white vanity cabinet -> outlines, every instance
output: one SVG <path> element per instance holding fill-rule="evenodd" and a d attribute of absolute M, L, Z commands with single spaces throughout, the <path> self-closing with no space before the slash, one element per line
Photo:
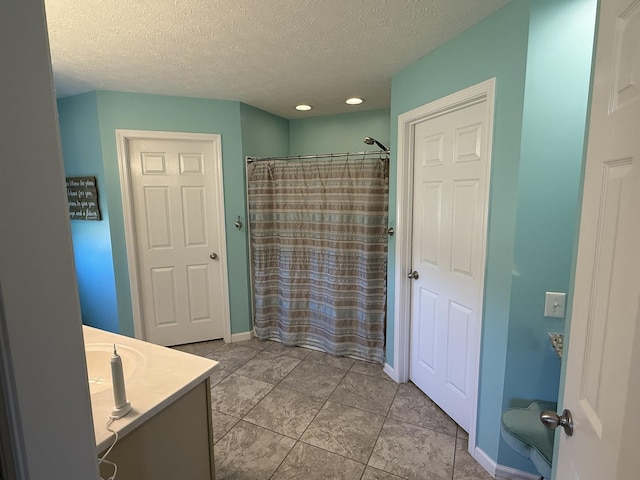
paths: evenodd
<path fill-rule="evenodd" d="M 214 480 L 214 466 L 211 415 L 210 388 L 208 378 L 118 441 L 118 442 L 107 458 L 118 465 L 117 480 L 175 480 Z M 106 479 L 112 474 L 113 466 L 102 464 L 101 469 L 101 476 Z"/>
<path fill-rule="evenodd" d="M 117 480 L 211 480 L 215 479 L 209 376 L 217 365 L 215 361 L 85 326 L 83 330 L 86 351 L 99 351 L 115 344 L 122 349 L 124 366 L 126 392 L 133 409 L 125 416 L 112 422 L 109 427 L 118 433 L 119 439 L 106 459 L 118 465 Z M 106 427 L 114 404 L 110 378 L 104 372 L 104 357 L 100 355 L 88 355 L 88 376 L 91 387 L 91 400 L 97 453 L 101 457 L 113 442 L 114 436 Z M 113 473 L 113 466 L 103 463 L 100 470 L 102 478 L 109 478 Z M 100 365 L 91 365 L 92 361 L 99 361 Z"/>

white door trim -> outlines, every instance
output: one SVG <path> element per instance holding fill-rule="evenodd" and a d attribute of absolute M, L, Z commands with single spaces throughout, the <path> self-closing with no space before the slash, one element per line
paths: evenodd
<path fill-rule="evenodd" d="M 211 143 L 216 153 L 214 166 L 217 182 L 216 189 L 218 213 L 221 223 L 219 227 L 222 241 L 219 247 L 219 259 L 224 280 L 222 284 L 224 303 L 222 307 L 224 316 L 227 320 L 224 325 L 224 340 L 227 344 L 231 341 L 230 328 L 230 312 L 228 288 L 228 278 L 224 205 L 222 166 L 221 135 L 214 134 L 116 129 L 117 153 L 120 178 L 127 259 L 133 316 L 134 334 L 137 339 L 145 340 L 144 335 L 138 273 L 138 258 L 133 211 L 131 176 L 128 158 L 128 141 L 138 139 L 165 140 L 197 141 Z"/>
<path fill-rule="evenodd" d="M 413 186 L 413 160 L 414 128 L 416 124 L 437 116 L 446 114 L 478 102 L 486 101 L 488 136 L 487 148 L 488 170 L 490 178 L 491 149 L 492 145 L 495 89 L 495 77 L 488 80 L 407 112 L 398 116 L 397 174 L 396 187 L 397 197 L 396 220 L 396 236 L 394 308 L 394 367 L 392 371 L 394 380 L 403 383 L 409 381 L 411 314 L 411 281 L 406 277 L 411 268 L 412 252 Z M 469 452 L 474 456 L 477 413 L 479 369 L 474 372 L 472 383 L 472 405 L 476 405 L 472 413 L 471 428 L 469 432 Z M 480 248 L 484 272 L 486 263 L 486 237 L 488 221 L 489 191 L 490 182 L 486 181 L 486 208 L 484 213 L 483 244 Z M 481 323 L 478 331 L 475 364 L 479 367 L 483 318 L 481 314 Z M 483 312 L 483 298 L 479 298 L 479 312 Z M 484 292 L 484 274 L 480 280 L 481 292 Z"/>

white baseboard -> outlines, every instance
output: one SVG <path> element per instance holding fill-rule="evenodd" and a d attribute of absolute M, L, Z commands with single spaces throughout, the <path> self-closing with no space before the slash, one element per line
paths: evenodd
<path fill-rule="evenodd" d="M 482 450 L 478 447 L 476 447 L 473 456 L 476 461 L 491 475 L 495 477 L 496 469 L 498 464 Z"/>
<path fill-rule="evenodd" d="M 252 331 L 246 331 L 248 332 L 244 332 L 233 334 L 231 336 L 231 343 L 232 343 L 249 340 L 253 337 Z"/>
<path fill-rule="evenodd" d="M 383 367 L 383 371 L 393 380 L 397 383 L 399 383 L 398 380 L 397 373 L 389 364 L 385 363 Z"/>
<path fill-rule="evenodd" d="M 499 480 L 540 480 L 542 476 L 518 470 L 502 465 L 497 465 L 496 469 L 495 478 Z"/>
<path fill-rule="evenodd" d="M 540 480 L 540 476 L 529 473 L 498 464 L 481 449 L 476 447 L 474 455 L 475 460 L 491 475 L 498 480 Z"/>

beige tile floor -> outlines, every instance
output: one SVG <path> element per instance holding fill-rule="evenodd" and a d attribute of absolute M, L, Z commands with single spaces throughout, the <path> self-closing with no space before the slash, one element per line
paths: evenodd
<path fill-rule="evenodd" d="M 287 347 L 276 342 L 253 340 L 230 344 L 217 341 L 186 345 L 174 348 L 217 360 L 220 364 L 211 377 L 211 388 L 216 480 L 402 480 L 483 480 L 491 478 L 467 452 L 468 435 L 413 384 L 397 384 L 384 374 L 381 366 L 301 348 Z"/>

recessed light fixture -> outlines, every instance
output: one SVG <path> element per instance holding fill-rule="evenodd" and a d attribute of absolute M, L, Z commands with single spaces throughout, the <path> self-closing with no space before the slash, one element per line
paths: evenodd
<path fill-rule="evenodd" d="M 313 108 L 309 105 L 304 104 L 300 104 L 300 105 L 295 106 L 296 110 L 303 111 L 308 111 L 312 109 Z"/>
<path fill-rule="evenodd" d="M 349 98 L 344 102 L 350 105 L 358 105 L 363 103 L 364 101 L 364 99 L 357 97 L 351 97 L 353 98 Z"/>

